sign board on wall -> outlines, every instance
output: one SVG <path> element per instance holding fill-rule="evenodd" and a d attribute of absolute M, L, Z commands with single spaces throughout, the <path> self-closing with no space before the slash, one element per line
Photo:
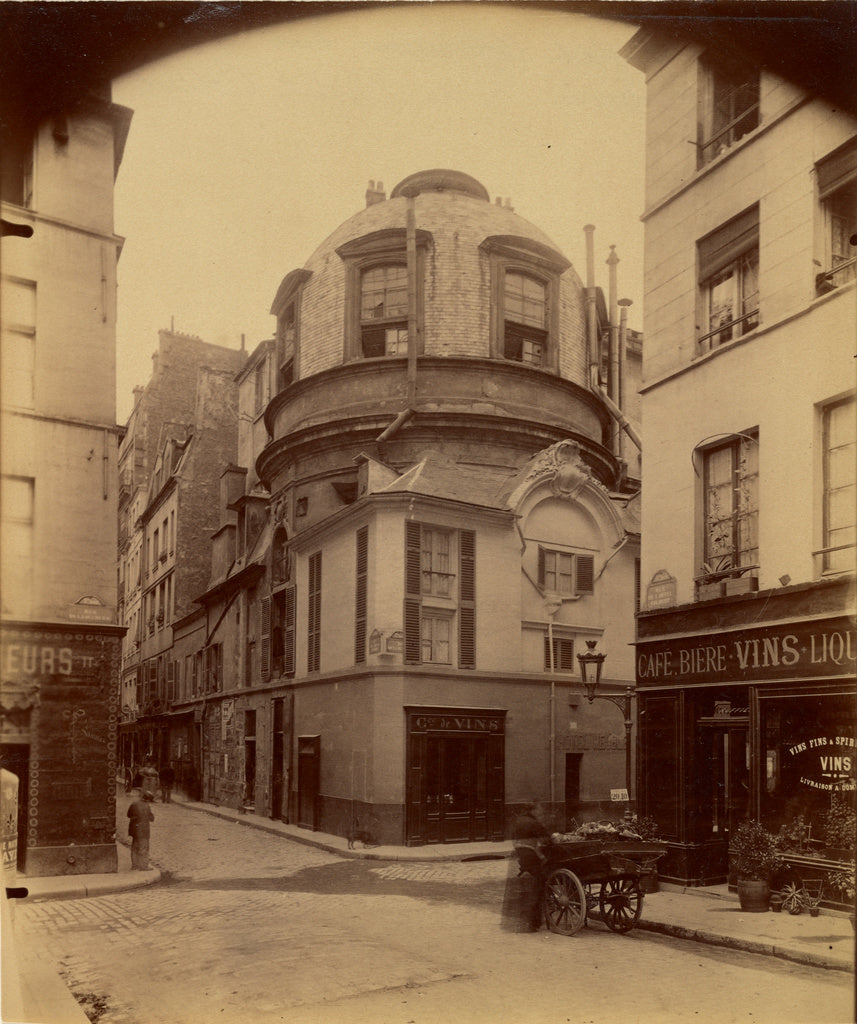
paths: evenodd
<path fill-rule="evenodd" d="M 685 685 L 819 677 L 854 676 L 857 665 L 857 630 L 852 619 L 842 616 L 817 622 L 792 622 L 760 628 L 753 628 L 672 639 L 638 641 L 636 659 L 636 686 Z"/>

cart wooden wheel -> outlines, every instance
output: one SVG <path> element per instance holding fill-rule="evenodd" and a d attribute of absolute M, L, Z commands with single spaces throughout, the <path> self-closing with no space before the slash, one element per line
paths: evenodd
<path fill-rule="evenodd" d="M 579 931 L 586 921 L 587 907 L 586 897 L 582 883 L 574 873 L 567 868 L 558 868 L 549 873 L 545 882 L 543 902 L 544 915 L 548 928 L 555 933 L 570 936 Z"/>
<path fill-rule="evenodd" d="M 644 898 L 639 886 L 638 880 L 634 877 L 624 877 L 616 879 L 609 879 L 602 884 L 599 899 L 599 907 L 602 920 L 611 930 L 622 933 L 630 931 L 637 923 L 640 917 Z"/>

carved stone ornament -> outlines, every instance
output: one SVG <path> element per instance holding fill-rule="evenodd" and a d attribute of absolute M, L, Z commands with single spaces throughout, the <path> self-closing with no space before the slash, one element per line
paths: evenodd
<path fill-rule="evenodd" d="M 274 526 L 287 525 L 288 509 L 288 502 L 285 495 L 281 495 L 271 502 L 271 507 L 273 522 Z"/>
<path fill-rule="evenodd" d="M 551 489 L 555 495 L 570 500 L 574 499 L 584 485 L 596 483 L 589 469 L 580 457 L 580 446 L 572 440 L 563 440 L 538 453 L 534 458 L 532 466 L 527 476 L 528 482 L 537 478 L 549 479 Z"/>

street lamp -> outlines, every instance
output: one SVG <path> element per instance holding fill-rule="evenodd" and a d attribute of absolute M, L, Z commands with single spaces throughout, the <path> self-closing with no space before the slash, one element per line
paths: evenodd
<path fill-rule="evenodd" d="M 626 791 L 628 800 L 624 814 L 625 821 L 630 823 L 631 815 L 630 804 L 631 782 L 631 733 L 632 721 L 631 714 L 632 690 L 630 686 L 626 687 L 624 695 L 600 694 L 596 692 L 600 683 L 603 665 L 607 655 L 595 650 L 598 641 L 586 640 L 587 652 L 577 655 L 580 666 L 582 684 L 590 705 L 596 698 L 608 700 L 619 708 L 624 714 L 626 759 Z"/>

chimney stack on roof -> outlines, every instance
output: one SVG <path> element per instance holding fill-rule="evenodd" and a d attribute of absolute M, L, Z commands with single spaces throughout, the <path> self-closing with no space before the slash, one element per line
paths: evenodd
<path fill-rule="evenodd" d="M 367 207 L 386 201 L 386 194 L 384 190 L 382 181 L 378 181 L 370 180 L 365 195 Z"/>

